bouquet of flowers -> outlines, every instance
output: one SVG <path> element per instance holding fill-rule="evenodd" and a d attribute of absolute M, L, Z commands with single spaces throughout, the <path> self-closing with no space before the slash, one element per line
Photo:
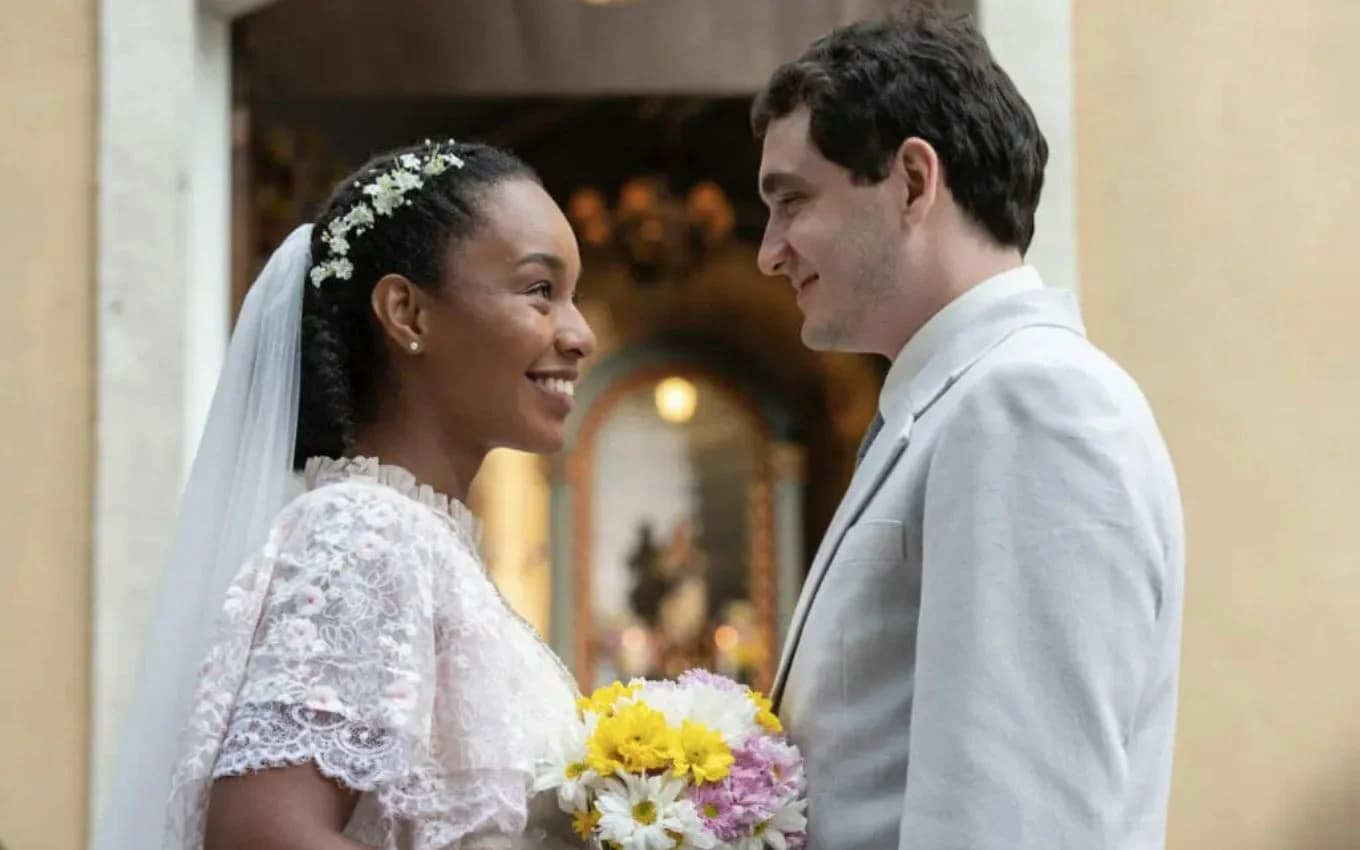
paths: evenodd
<path fill-rule="evenodd" d="M 556 790 L 559 806 L 572 817 L 576 831 L 593 846 L 619 850 L 798 850 L 805 845 L 806 786 L 801 753 L 783 737 L 782 727 L 765 696 L 724 677 L 695 669 L 672 681 L 637 680 L 605 686 L 579 702 L 578 722 L 554 755 L 541 765 L 536 790 Z"/>

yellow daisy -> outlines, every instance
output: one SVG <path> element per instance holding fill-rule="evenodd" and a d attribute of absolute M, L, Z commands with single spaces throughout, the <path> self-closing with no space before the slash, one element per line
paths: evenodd
<path fill-rule="evenodd" d="M 760 692 L 748 689 L 747 696 L 757 707 L 756 722 L 762 727 L 772 734 L 779 734 L 783 732 L 782 722 L 773 711 L 772 701 L 766 696 Z"/>
<path fill-rule="evenodd" d="M 674 771 L 677 776 L 691 775 L 697 783 L 717 782 L 728 776 L 734 759 L 731 749 L 718 732 L 702 724 L 685 720 L 679 733 L 679 746 L 676 754 Z"/>
<path fill-rule="evenodd" d="M 583 713 L 589 711 L 604 717 L 612 714 L 618 701 L 635 694 L 640 686 L 636 684 L 625 685 L 617 681 L 607 686 L 603 686 L 597 689 L 588 697 L 582 697 L 577 700 L 577 709 Z"/>
<path fill-rule="evenodd" d="M 632 704 L 619 709 L 612 716 L 602 717 L 587 745 L 587 765 L 600 776 L 609 776 L 620 770 L 637 773 L 670 767 L 679 747 L 676 731 L 668 726 L 663 714 L 643 704 Z"/>
<path fill-rule="evenodd" d="M 584 840 L 588 840 L 600 821 L 601 816 L 600 812 L 592 809 L 575 812 L 573 816 L 573 830 Z"/>

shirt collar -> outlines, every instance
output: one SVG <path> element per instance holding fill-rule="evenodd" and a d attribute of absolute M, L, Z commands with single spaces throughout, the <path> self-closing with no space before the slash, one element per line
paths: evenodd
<path fill-rule="evenodd" d="M 929 361 L 951 337 L 994 304 L 1025 292 L 1042 288 L 1044 284 L 1033 266 L 1025 265 L 993 276 L 967 290 L 936 313 L 911 337 L 894 361 L 885 379 L 880 398 L 880 414 L 887 420 L 906 398 L 912 383 Z"/>

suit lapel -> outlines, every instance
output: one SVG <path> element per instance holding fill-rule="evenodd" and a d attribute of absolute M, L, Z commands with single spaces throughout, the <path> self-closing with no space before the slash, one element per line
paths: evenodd
<path fill-rule="evenodd" d="M 804 626 L 808 612 L 844 536 L 860 515 L 906 448 L 913 420 L 908 411 L 907 417 L 887 424 L 873 442 L 852 479 L 850 487 L 840 505 L 817 552 L 793 615 L 772 692 L 776 705 Z"/>
<path fill-rule="evenodd" d="M 913 424 L 956 383 L 961 376 L 1003 342 L 1022 329 L 1040 326 L 1056 327 L 1085 335 L 1074 298 L 1069 292 L 1044 289 L 1018 295 L 995 305 L 932 357 L 913 382 L 907 400 L 886 425 L 858 468 L 818 550 L 791 620 L 771 694 L 776 710 L 813 603 L 846 532 L 855 522 L 902 455 L 908 445 Z"/>

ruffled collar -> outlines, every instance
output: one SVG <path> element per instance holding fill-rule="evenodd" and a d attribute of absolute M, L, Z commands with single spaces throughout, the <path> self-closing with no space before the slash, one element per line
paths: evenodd
<path fill-rule="evenodd" d="M 480 544 L 481 523 L 468 507 L 457 499 L 450 497 L 419 481 L 413 473 L 398 465 L 381 463 L 377 458 L 369 457 L 336 458 L 316 456 L 308 459 L 303 472 L 304 480 L 308 490 L 355 478 L 364 478 L 390 488 L 426 506 L 450 520 L 475 546 Z"/>

